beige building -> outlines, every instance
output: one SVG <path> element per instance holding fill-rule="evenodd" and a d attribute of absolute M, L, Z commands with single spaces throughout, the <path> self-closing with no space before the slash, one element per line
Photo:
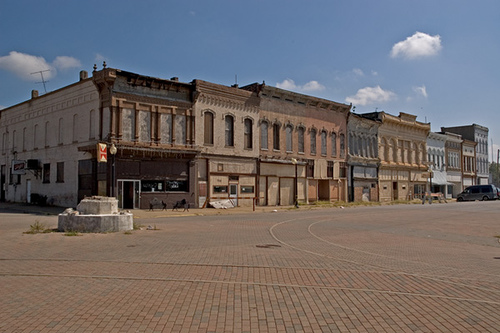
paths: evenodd
<path fill-rule="evenodd" d="M 474 185 L 479 185 L 477 182 L 477 175 L 476 149 L 477 143 L 471 140 L 464 139 L 462 143 L 462 184 L 464 189 L 469 186 Z"/>
<path fill-rule="evenodd" d="M 349 201 L 379 201 L 378 171 L 380 160 L 378 154 L 378 133 L 381 122 L 379 119 L 371 119 L 355 113 L 350 113 L 348 120 L 348 165 Z"/>
<path fill-rule="evenodd" d="M 252 206 L 256 201 L 258 185 L 258 164 L 259 148 L 257 135 L 259 116 L 259 99 L 256 93 L 240 89 L 236 86 L 230 87 L 199 80 L 194 80 L 193 84 L 195 89 L 194 112 L 196 117 L 195 134 L 195 140 L 201 151 L 196 160 L 197 168 L 198 203 L 201 208 L 211 201 L 230 198 L 237 206 Z"/>
<path fill-rule="evenodd" d="M 95 145 L 99 139 L 99 96 L 93 83 L 86 72 L 80 72 L 80 81 L 56 91 L 39 96 L 37 91 L 33 91 L 31 99 L 0 111 L 1 153 L 0 157 L 1 179 L 1 201 L 45 203 L 61 206 L 76 206 L 78 199 L 78 173 L 79 161 L 92 158 L 91 154 L 78 150 L 79 146 Z M 97 178 L 93 184 L 97 185 Z"/>
<path fill-rule="evenodd" d="M 380 163 L 379 172 L 379 199 L 381 202 L 399 200 L 407 200 L 420 197 L 428 189 L 430 177 L 427 160 L 427 153 L 426 142 L 428 134 L 430 130 L 430 124 L 418 122 L 416 116 L 402 112 L 397 116 L 391 115 L 384 112 L 365 113 L 363 116 L 373 119 L 377 119 L 381 121 L 378 136 L 378 143 Z"/>
<path fill-rule="evenodd" d="M 255 84 L 241 88 L 258 93 L 260 100 L 260 109 L 258 125 L 259 131 L 259 172 L 258 197 L 260 205 L 291 205 L 296 202 L 333 201 L 347 201 L 347 168 L 346 164 L 347 152 L 347 117 L 351 106 L 292 92 L 262 84 Z"/>

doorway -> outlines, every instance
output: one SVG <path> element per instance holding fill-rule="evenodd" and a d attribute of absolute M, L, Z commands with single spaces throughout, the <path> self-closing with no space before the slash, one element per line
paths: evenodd
<path fill-rule="evenodd" d="M 124 209 L 136 209 L 140 207 L 140 180 L 118 180 L 118 196 L 117 196 L 119 208 Z"/>
<path fill-rule="evenodd" d="M 238 193 L 237 188 L 238 190 L 238 184 L 229 184 L 229 197 L 230 199 L 233 203 L 236 208 L 238 205 Z"/>
<path fill-rule="evenodd" d="M 394 201 L 398 200 L 398 182 L 393 182 L 393 199 Z"/>

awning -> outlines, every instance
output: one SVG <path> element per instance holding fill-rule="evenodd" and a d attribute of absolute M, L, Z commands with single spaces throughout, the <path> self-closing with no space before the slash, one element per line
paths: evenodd
<path fill-rule="evenodd" d="M 432 184 L 439 185 L 454 185 L 451 183 L 447 182 L 446 178 L 446 174 L 445 174 L 441 172 L 433 172 L 432 183 Z"/>

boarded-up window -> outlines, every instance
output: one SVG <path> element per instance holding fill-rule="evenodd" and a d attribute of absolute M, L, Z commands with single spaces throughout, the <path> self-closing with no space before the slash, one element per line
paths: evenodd
<path fill-rule="evenodd" d="M 124 141 L 134 141 L 135 139 L 135 110 L 131 109 L 123 109 L 122 112 L 122 137 Z"/>
<path fill-rule="evenodd" d="M 263 121 L 261 124 L 261 149 L 268 149 L 268 123 L 267 121 Z"/>
<path fill-rule="evenodd" d="M 322 131 L 321 134 L 321 154 L 322 156 L 326 156 L 327 154 L 327 133 L 326 131 Z"/>
<path fill-rule="evenodd" d="M 161 114 L 160 127 L 161 125 L 161 143 L 164 144 L 171 143 L 172 141 L 172 115 L 170 114 Z"/>
<path fill-rule="evenodd" d="M 298 152 L 300 153 L 304 153 L 305 145 L 304 140 L 304 136 L 305 130 L 303 127 L 299 127 L 298 130 Z"/>
<path fill-rule="evenodd" d="M 344 134 L 340 134 L 340 157 L 345 157 L 345 136 Z"/>
<path fill-rule="evenodd" d="M 148 111 L 140 111 L 139 114 L 139 141 L 142 142 L 150 142 L 151 140 L 151 113 Z"/>
<path fill-rule="evenodd" d="M 205 112 L 204 115 L 204 143 L 206 144 L 213 145 L 214 141 L 214 118 L 213 113 L 209 112 Z"/>
<path fill-rule="evenodd" d="M 184 115 L 176 115 L 175 118 L 175 143 L 181 145 L 186 144 L 186 116 Z"/>
<path fill-rule="evenodd" d="M 310 153 L 314 155 L 316 154 L 316 129 L 312 128 L 310 132 Z"/>
<path fill-rule="evenodd" d="M 291 125 L 287 125 L 285 130 L 286 138 L 286 150 L 287 152 L 291 152 L 293 151 L 292 136 L 293 129 Z"/>

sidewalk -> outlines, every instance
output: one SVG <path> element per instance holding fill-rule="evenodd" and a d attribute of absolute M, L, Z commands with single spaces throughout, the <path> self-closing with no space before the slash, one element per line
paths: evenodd
<path fill-rule="evenodd" d="M 148 210 L 137 209 L 127 210 L 133 214 L 135 218 L 145 219 L 150 218 L 178 217 L 185 216 L 201 216 L 224 215 L 230 215 L 260 213 L 272 213 L 280 211 L 287 211 L 297 209 L 292 206 L 257 206 L 254 211 L 253 207 L 237 207 L 228 209 L 200 208 L 191 208 L 187 211 L 180 209 L 176 211 L 169 209 L 164 210 L 160 209 Z M 52 206 L 40 206 L 23 203 L 0 202 L 0 212 L 10 212 L 41 215 L 57 215 L 63 212 L 67 208 Z"/>

